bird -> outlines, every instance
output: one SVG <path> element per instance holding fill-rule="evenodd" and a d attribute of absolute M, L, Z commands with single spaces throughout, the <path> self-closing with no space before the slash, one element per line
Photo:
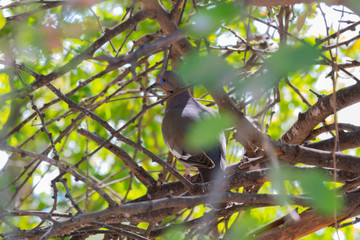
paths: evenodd
<path fill-rule="evenodd" d="M 161 128 L 164 141 L 167 148 L 180 163 L 186 167 L 185 175 L 189 173 L 189 168 L 197 168 L 203 182 L 207 182 L 215 180 L 219 181 L 224 178 L 224 171 L 226 167 L 226 140 L 223 131 L 219 136 L 217 144 L 209 149 L 194 149 L 190 146 L 186 144 L 185 137 L 190 126 L 196 122 L 212 116 L 216 116 L 215 110 L 198 102 L 193 96 L 178 73 L 174 71 L 166 70 L 160 73 L 157 78 L 155 83 L 148 87 L 147 91 L 154 88 L 162 90 L 165 94 L 169 96 L 166 102 L 166 106 Z"/>

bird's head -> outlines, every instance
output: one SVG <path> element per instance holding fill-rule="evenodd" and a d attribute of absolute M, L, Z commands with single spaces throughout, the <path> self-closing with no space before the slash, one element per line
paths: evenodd
<path fill-rule="evenodd" d="M 185 87 L 184 83 L 176 72 L 167 70 L 168 71 L 161 72 L 158 76 L 155 83 L 148 87 L 146 90 L 147 91 L 154 88 L 158 88 L 160 89 L 168 95 L 179 90 L 180 90 Z"/>

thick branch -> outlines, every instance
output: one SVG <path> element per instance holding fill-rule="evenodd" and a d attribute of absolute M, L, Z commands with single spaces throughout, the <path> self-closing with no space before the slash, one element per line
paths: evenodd
<path fill-rule="evenodd" d="M 245 171 L 235 170 L 230 167 L 230 170 L 227 169 L 227 175 L 230 175 L 225 180 L 227 183 L 225 190 L 238 189 L 241 187 L 250 187 L 257 184 L 262 184 L 270 180 L 269 176 L 271 169 L 262 169 L 250 171 Z M 164 183 L 159 187 L 152 189 L 144 196 L 134 200 L 131 202 L 137 202 L 158 199 L 163 198 L 169 195 L 175 196 L 179 196 L 185 193 L 187 189 L 180 181 L 174 181 L 176 182 Z M 348 179 L 352 179 L 357 178 L 359 174 L 336 169 L 337 179 L 338 183 L 345 183 Z M 292 167 L 281 167 L 278 171 L 302 171 L 306 175 L 308 171 L 313 171 L 313 168 L 309 167 L 299 168 L 301 167 Z M 317 170 L 322 172 L 327 175 L 329 179 L 333 179 L 334 170 L 331 168 L 317 168 Z M 217 184 L 213 182 L 211 182 L 204 184 L 204 189 L 214 189 L 213 185 Z M 194 193 L 194 195 L 203 194 L 202 192 L 197 192 L 199 193 Z M 196 175 L 195 175 L 192 180 L 198 179 Z"/>
<path fill-rule="evenodd" d="M 357 128 L 359 129 L 349 132 L 339 131 L 339 136 L 338 134 L 339 140 L 339 144 L 338 142 L 339 150 L 342 151 L 348 149 L 356 148 L 360 147 L 360 128 Z M 334 148 L 334 137 L 325 140 L 313 143 L 307 144 L 304 145 L 307 147 L 313 148 L 321 150 L 332 151 Z"/>
<path fill-rule="evenodd" d="M 277 142 L 273 141 L 274 147 L 276 149 L 280 152 L 283 152 L 283 154 L 279 155 L 279 158 L 284 160 L 293 164 L 301 163 L 323 167 L 333 167 L 333 152 L 314 149 L 297 145 L 284 144 Z M 360 173 L 360 157 L 351 156 L 341 153 L 335 153 L 337 170 L 338 169 L 355 173 Z"/>
<path fill-rule="evenodd" d="M 155 200 L 151 201 L 125 204 L 114 207 L 108 208 L 104 210 L 95 212 L 79 214 L 70 219 L 60 222 L 56 222 L 47 233 L 45 237 L 50 238 L 56 236 L 60 236 L 71 231 L 81 228 L 95 221 L 100 222 L 106 222 L 110 219 L 123 214 L 129 216 L 137 214 L 146 213 L 157 210 L 169 208 L 191 208 L 199 204 L 212 203 L 237 202 L 245 204 L 263 204 L 270 206 L 278 205 L 275 195 L 267 194 L 250 194 L 228 193 L 221 194 L 215 194 L 199 196 L 179 197 Z M 308 198 L 299 196 L 291 196 L 290 198 L 292 203 L 296 205 L 308 206 Z"/>
<path fill-rule="evenodd" d="M 273 228 L 266 231 L 255 238 L 259 240 L 275 239 L 279 240 L 298 239 L 311 233 L 334 224 L 334 217 L 332 216 L 325 217 L 321 215 L 313 209 L 309 209 L 300 214 L 300 220 L 297 221 L 289 218 L 283 223 Z M 355 193 L 353 194 L 349 194 L 349 200 L 347 205 L 345 211 L 338 213 L 336 221 L 339 222 L 346 219 L 357 215 L 360 213 L 359 202 L 359 193 Z"/>
<path fill-rule="evenodd" d="M 145 9 L 154 13 L 154 18 L 160 26 L 165 35 L 169 35 L 173 33 L 174 32 L 179 31 L 179 29 L 175 21 L 172 17 L 170 13 L 164 9 L 162 5 L 156 0 L 141 0 Z M 182 38 L 182 39 L 174 43 L 175 48 L 180 55 L 184 55 L 193 49 L 193 46 L 184 38 Z"/>
<path fill-rule="evenodd" d="M 279 140 L 286 143 L 297 144 L 302 144 L 307 138 L 315 127 L 327 117 L 333 113 L 333 99 L 332 94 L 325 96 L 320 98 L 316 104 L 315 104 L 305 112 L 299 114 L 298 120 Z M 360 101 L 360 84 L 356 84 L 351 86 L 341 89 L 336 92 L 336 108 L 339 110 L 349 106 L 356 103 Z"/>

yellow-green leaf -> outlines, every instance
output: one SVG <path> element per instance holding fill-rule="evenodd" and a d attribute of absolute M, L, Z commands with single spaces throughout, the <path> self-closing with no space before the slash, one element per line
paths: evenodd
<path fill-rule="evenodd" d="M 1 11 L 0 12 L 0 30 L 4 27 L 6 23 L 6 19 L 3 15 Z"/>

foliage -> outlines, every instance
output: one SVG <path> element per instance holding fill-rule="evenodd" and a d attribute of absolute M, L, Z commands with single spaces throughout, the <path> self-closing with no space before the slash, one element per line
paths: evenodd
<path fill-rule="evenodd" d="M 0 169 L 0 236 L 4 239 L 73 239 L 80 234 L 84 238 L 159 239 L 284 239 L 296 229 L 294 238 L 313 239 L 336 239 L 340 235 L 347 239 L 360 238 L 356 223 L 358 213 L 359 141 L 359 127 L 349 123 L 353 116 L 343 116 L 341 110 L 360 101 L 359 92 L 360 23 L 358 2 L 352 1 L 330 7 L 322 3 L 300 4 L 284 6 L 268 6 L 266 1 L 221 1 L 152 0 L 130 1 L 77 0 L 73 1 L 9 1 L 1 3 L 0 20 Z M 212 146 L 221 132 L 225 131 L 227 139 L 227 188 L 225 193 L 208 193 L 204 184 L 200 190 L 175 173 L 183 173 L 185 168 L 170 155 L 162 139 L 161 123 L 165 99 L 163 93 L 144 91 L 164 68 L 178 71 L 191 87 L 197 101 L 220 111 L 221 115 L 202 120 L 190 129 L 187 140 L 191 146 L 204 148 Z M 220 211 L 211 208 L 210 201 L 233 202 L 237 204 Z M 347 117 L 346 122 L 338 121 L 342 116 Z"/>

